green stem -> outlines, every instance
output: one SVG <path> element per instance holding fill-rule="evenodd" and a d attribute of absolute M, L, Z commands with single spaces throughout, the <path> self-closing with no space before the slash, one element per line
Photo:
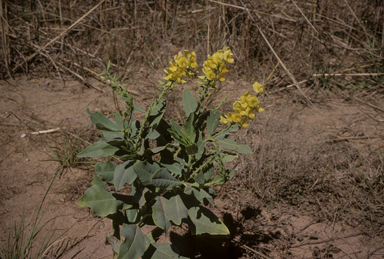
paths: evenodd
<path fill-rule="evenodd" d="M 138 149 L 141 148 L 142 144 L 142 136 L 143 132 L 147 127 L 148 119 L 150 115 L 154 108 L 155 107 L 157 106 L 159 102 L 166 93 L 172 88 L 173 85 L 173 81 L 172 84 L 163 89 L 163 90 L 156 100 L 152 102 L 146 113 L 143 121 L 137 136 L 136 149 L 136 150 L 140 150 Z"/>

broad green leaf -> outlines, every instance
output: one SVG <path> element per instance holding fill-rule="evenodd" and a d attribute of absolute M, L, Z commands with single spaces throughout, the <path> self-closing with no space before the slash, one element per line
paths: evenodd
<path fill-rule="evenodd" d="M 137 161 L 134 166 L 136 173 L 139 179 L 144 186 L 152 186 L 164 188 L 169 190 L 180 185 L 180 182 L 173 176 L 169 172 L 166 168 L 162 168 L 156 163 L 151 164 L 147 162 Z"/>
<path fill-rule="evenodd" d="M 144 253 L 143 259 L 188 259 L 187 257 L 179 256 L 177 248 L 169 244 L 164 244 L 166 243 L 160 244 L 152 243 L 145 254 Z"/>
<path fill-rule="evenodd" d="M 112 155 L 114 155 L 119 149 L 110 145 L 105 141 L 101 140 L 89 146 L 76 156 L 79 157 L 104 157 Z"/>
<path fill-rule="evenodd" d="M 159 228 L 164 229 L 166 237 L 168 234 L 168 230 L 171 225 L 171 220 L 175 225 L 180 225 L 183 218 L 188 218 L 188 210 L 185 206 L 179 195 L 170 197 L 170 199 L 165 198 L 164 196 L 160 196 L 156 197 L 156 201 L 152 208 L 152 217 L 155 223 Z"/>
<path fill-rule="evenodd" d="M 194 142 L 196 137 L 195 134 L 196 134 L 194 128 L 194 113 L 191 113 L 188 118 L 185 124 L 185 129 L 186 133 L 191 141 L 192 142 Z"/>
<path fill-rule="evenodd" d="M 159 124 L 164 114 L 166 106 L 166 104 L 165 100 L 162 99 L 156 107 L 150 114 L 150 116 L 148 120 L 149 122 L 149 127 L 156 128 Z"/>
<path fill-rule="evenodd" d="M 157 139 L 160 135 L 161 134 L 157 131 L 154 131 L 152 132 L 145 137 L 148 139 L 153 139 L 151 140 Z"/>
<path fill-rule="evenodd" d="M 207 129 L 209 134 L 212 135 L 215 131 L 217 127 L 220 122 L 220 119 L 221 113 L 216 110 L 212 110 L 210 113 L 210 114 L 207 119 Z"/>
<path fill-rule="evenodd" d="M 247 145 L 238 145 L 237 153 L 238 151 L 241 154 L 252 154 L 253 152 L 251 148 Z"/>
<path fill-rule="evenodd" d="M 201 185 L 205 183 L 205 179 L 203 170 L 200 170 L 195 177 L 196 178 L 194 178 L 197 183 L 201 184 Z"/>
<path fill-rule="evenodd" d="M 183 143 L 188 143 L 182 145 L 188 145 L 192 144 L 192 142 L 188 134 L 187 133 L 179 124 L 172 120 L 170 120 L 171 122 L 173 131 L 170 129 L 167 130 L 172 134 L 173 137 L 175 137 L 174 131 L 175 132 L 176 132 L 179 137 L 179 138 L 183 139 Z"/>
<path fill-rule="evenodd" d="M 199 160 L 201 158 L 205 151 L 205 146 L 206 142 L 201 140 L 200 139 L 197 143 L 198 152 L 196 153 L 195 158 L 197 160 Z"/>
<path fill-rule="evenodd" d="M 189 143 L 188 139 L 185 138 L 181 136 L 173 129 L 169 128 L 168 131 L 172 136 L 176 142 L 185 146 L 189 145 Z"/>
<path fill-rule="evenodd" d="M 120 133 L 122 132 L 116 132 L 106 131 L 102 131 L 104 137 L 106 141 L 109 141 L 115 139 L 122 139 L 123 137 L 124 136 Z"/>
<path fill-rule="evenodd" d="M 82 207 L 90 207 L 93 212 L 98 216 L 103 217 L 116 213 L 117 209 L 121 204 L 122 202 L 117 200 L 109 191 L 107 191 L 105 187 L 100 184 L 101 180 L 94 174 L 94 181 L 92 182 L 93 186 L 88 189 L 85 193 L 76 203 L 78 205 Z M 104 185 L 106 184 L 102 182 Z"/>
<path fill-rule="evenodd" d="M 136 103 L 134 103 L 134 109 L 139 112 L 144 113 L 145 113 L 145 110 Z"/>
<path fill-rule="evenodd" d="M 135 223 L 137 221 L 139 214 L 140 210 L 136 208 L 133 208 L 125 210 L 126 216 L 128 220 L 128 222 L 133 223 Z"/>
<path fill-rule="evenodd" d="M 149 245 L 150 241 L 137 225 L 129 224 L 123 224 L 121 231 L 121 235 L 126 239 L 120 244 L 119 253 L 117 259 L 138 259 L 143 256 Z"/>
<path fill-rule="evenodd" d="M 194 96 L 193 95 L 190 91 L 189 89 L 185 88 L 182 99 L 184 110 L 186 114 L 187 118 L 190 114 L 191 113 L 196 111 L 198 105 L 196 101 Z"/>
<path fill-rule="evenodd" d="M 166 168 L 175 176 L 180 176 L 182 175 L 182 171 L 183 167 L 180 164 L 175 162 L 176 163 L 171 164 L 167 164 L 163 163 L 161 164 Z"/>
<path fill-rule="evenodd" d="M 122 129 L 118 127 L 117 127 L 116 123 L 112 121 L 103 115 L 98 112 L 94 113 L 90 112 L 88 108 L 86 110 L 89 115 L 91 116 L 91 120 L 94 125 L 99 129 L 101 130 L 114 131 L 119 131 Z"/>
<path fill-rule="evenodd" d="M 228 229 L 222 221 L 212 212 L 208 209 L 202 206 L 196 206 L 198 207 L 193 207 L 188 210 L 188 214 L 191 221 L 189 224 L 189 229 L 193 235 L 200 235 L 206 233 L 212 235 L 229 235 L 230 233 Z"/>
<path fill-rule="evenodd" d="M 107 234 L 106 239 L 106 243 L 107 243 L 112 246 L 112 249 L 115 254 L 118 254 L 120 245 L 121 244 L 121 240 L 118 239 L 114 236 L 113 236 L 108 233 Z"/>
<path fill-rule="evenodd" d="M 208 166 L 210 167 L 205 167 L 204 170 L 204 177 L 207 182 L 212 176 L 214 172 L 214 166 Z"/>
<path fill-rule="evenodd" d="M 212 204 L 213 203 L 213 199 L 211 195 L 208 192 L 201 188 L 192 188 L 193 192 L 194 195 L 197 200 L 201 203 L 205 205 L 209 204 L 207 202 L 207 201 Z"/>
<path fill-rule="evenodd" d="M 134 165 L 135 171 L 139 179 L 144 186 L 149 186 L 154 184 L 151 182 L 151 178 L 159 169 L 160 171 L 160 166 L 156 163 L 149 163 L 146 161 L 137 161 Z"/>
<path fill-rule="evenodd" d="M 169 172 L 166 168 L 161 168 L 161 169 L 151 176 L 151 182 L 155 187 L 159 187 L 164 188 L 168 190 L 170 190 L 180 185 L 180 182 L 173 176 Z"/>
<path fill-rule="evenodd" d="M 198 146 L 196 144 L 193 144 L 186 146 L 186 150 L 185 148 L 187 155 L 192 156 L 196 155 L 198 152 Z"/>
<path fill-rule="evenodd" d="M 95 171 L 97 175 L 99 175 L 102 180 L 109 183 L 113 183 L 114 173 L 115 169 L 117 165 L 112 163 L 109 161 L 104 161 L 106 162 L 101 162 L 95 165 Z"/>
<path fill-rule="evenodd" d="M 201 127 L 206 120 L 210 113 L 210 111 L 206 111 L 202 113 L 202 115 L 201 113 L 197 119 L 196 123 L 195 124 L 195 128 L 197 128 Z"/>
<path fill-rule="evenodd" d="M 116 190 L 120 190 L 120 189 L 124 188 L 124 184 L 128 184 L 131 185 L 136 178 L 137 176 L 133 165 L 132 164 L 127 168 L 126 168 L 128 164 L 132 162 L 133 161 L 128 160 L 123 164 L 117 166 L 114 173 L 114 182 Z"/>
<path fill-rule="evenodd" d="M 238 158 L 238 155 L 225 152 L 224 153 L 222 156 L 222 161 L 223 163 L 227 163 L 232 161 L 237 158 Z M 239 147 L 238 151 L 240 149 Z"/>
<path fill-rule="evenodd" d="M 217 143 L 224 148 L 231 150 L 235 150 L 239 147 L 238 146 L 235 141 L 236 140 L 230 139 L 217 139 Z"/>

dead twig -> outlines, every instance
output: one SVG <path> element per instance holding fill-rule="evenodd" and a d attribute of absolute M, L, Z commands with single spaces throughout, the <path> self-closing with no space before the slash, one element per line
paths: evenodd
<path fill-rule="evenodd" d="M 353 97 L 353 99 L 369 106 L 373 108 L 381 111 L 384 112 L 384 109 L 383 109 L 379 107 L 364 101 L 356 97 Z"/>
<path fill-rule="evenodd" d="M 304 242 L 300 244 L 289 247 L 291 248 L 295 248 L 308 245 L 315 245 L 325 243 L 332 241 L 338 240 L 341 239 L 348 238 L 361 235 L 364 233 L 362 232 L 359 232 L 355 233 L 340 237 L 331 238 L 324 240 L 314 241 L 310 241 Z"/>
<path fill-rule="evenodd" d="M 62 32 L 57 36 L 44 45 L 43 47 L 38 50 L 42 51 L 45 50 L 46 46 L 47 47 L 59 39 L 66 33 L 68 32 L 73 28 L 91 13 L 96 9 L 103 3 L 105 2 L 105 0 L 101 0 L 100 2 L 89 11 L 80 18 L 74 23 L 65 30 Z M 13 72 L 15 72 L 18 68 L 24 64 L 24 62 L 28 62 L 36 56 L 39 52 L 37 52 L 27 57 L 27 59 L 22 63 L 17 65 L 12 71 Z"/>

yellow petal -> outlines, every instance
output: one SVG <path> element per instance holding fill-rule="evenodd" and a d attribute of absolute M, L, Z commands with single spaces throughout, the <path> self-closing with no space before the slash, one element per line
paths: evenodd
<path fill-rule="evenodd" d="M 255 92 L 263 94 L 264 92 L 265 94 L 265 89 L 260 83 L 256 82 L 253 84 L 253 88 Z"/>

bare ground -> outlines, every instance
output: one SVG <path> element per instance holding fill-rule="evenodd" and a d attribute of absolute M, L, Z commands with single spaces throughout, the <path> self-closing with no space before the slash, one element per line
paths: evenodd
<path fill-rule="evenodd" d="M 195 240 L 179 231 L 175 231 L 170 237 L 170 241 L 179 245 L 184 256 L 212 258 L 384 258 L 384 208 L 383 179 L 384 141 L 383 137 L 384 121 L 383 111 L 371 105 L 383 108 L 384 95 L 357 92 L 304 89 L 314 102 L 310 104 L 294 90 L 271 92 L 262 100 L 265 110 L 250 127 L 239 134 L 239 138 L 253 148 L 256 154 L 242 157 L 232 165 L 236 171 L 236 178 L 217 191 L 219 195 L 216 206 L 212 208 L 225 222 L 231 230 L 232 236 L 225 247 L 209 245 L 212 251 L 204 249 L 204 241 Z M 115 107 L 110 89 L 96 81 L 89 83 L 103 92 L 87 87 L 75 81 L 66 81 L 64 86 L 59 80 L 20 77 L 16 79 L 17 84 L 6 81 L 0 81 L 0 141 L 2 149 L 0 153 L 0 170 L 1 174 L 0 191 L 0 235 L 4 242 L 14 220 L 20 219 L 24 205 L 27 216 L 31 214 L 43 197 L 59 166 L 58 162 L 50 161 L 51 147 L 64 147 L 66 131 L 70 137 L 77 136 L 89 142 L 95 141 L 99 136 L 90 121 L 85 108 L 107 114 L 114 114 Z M 81 163 L 64 171 L 54 183 L 47 200 L 52 200 L 42 222 L 55 218 L 46 226 L 48 230 L 56 229 L 56 235 L 70 228 L 47 253 L 48 258 L 112 258 L 111 247 L 104 244 L 105 236 L 110 230 L 109 220 L 97 218 L 86 208 L 81 208 L 74 203 L 90 184 L 93 171 L 92 164 Z M 128 81 L 134 94 L 135 101 L 144 107 L 148 105 L 155 92 L 156 73 L 151 75 L 144 71 L 139 71 Z M 250 82 L 225 82 L 225 88 L 218 96 L 230 95 L 228 102 L 223 108 L 229 108 L 236 97 L 251 89 Z M 167 96 L 169 105 L 175 107 L 176 100 L 181 100 L 181 90 L 175 90 L 175 96 Z M 30 134 L 37 131 L 58 128 L 62 130 L 46 134 Z M 177 116 L 172 112 L 167 116 Z M 352 98 L 359 94 L 358 99 Z"/>

